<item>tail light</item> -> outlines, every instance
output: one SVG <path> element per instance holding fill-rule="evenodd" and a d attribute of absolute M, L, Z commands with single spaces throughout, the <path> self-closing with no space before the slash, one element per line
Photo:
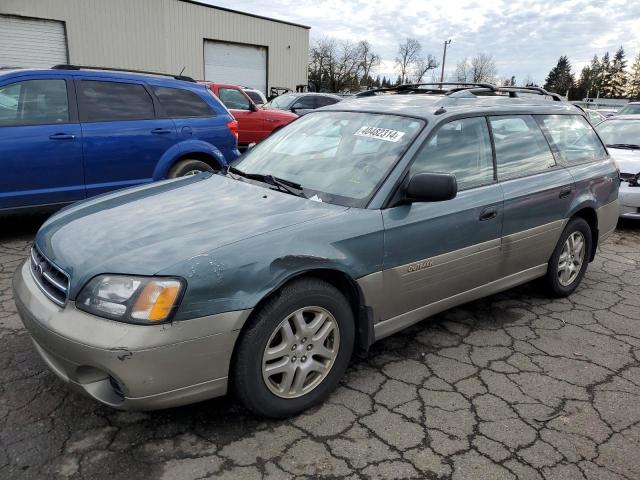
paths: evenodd
<path fill-rule="evenodd" d="M 239 134 L 238 126 L 238 122 L 236 120 L 232 120 L 227 123 L 227 127 L 229 130 L 234 136 L 237 142 Z"/>

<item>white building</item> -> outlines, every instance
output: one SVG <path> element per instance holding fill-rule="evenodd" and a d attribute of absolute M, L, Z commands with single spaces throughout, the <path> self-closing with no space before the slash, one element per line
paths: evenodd
<path fill-rule="evenodd" d="M 1 0 L 0 5 L 0 66 L 45 67 L 63 63 L 79 65 L 121 68 L 179 74 L 184 69 L 184 74 L 197 79 L 243 85 L 267 92 L 271 86 L 294 88 L 307 83 L 307 65 L 309 42 L 309 27 L 187 0 Z"/>

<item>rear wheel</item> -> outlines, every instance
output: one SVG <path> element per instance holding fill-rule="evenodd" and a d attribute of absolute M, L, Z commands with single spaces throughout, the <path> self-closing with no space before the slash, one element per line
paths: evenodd
<path fill-rule="evenodd" d="M 581 218 L 574 218 L 569 221 L 560 238 L 548 265 L 547 273 L 544 279 L 544 283 L 547 290 L 553 297 L 565 297 L 573 293 L 581 281 L 587 269 L 592 245 L 592 232 L 587 222 Z"/>
<path fill-rule="evenodd" d="M 334 390 L 347 367 L 353 348 L 355 332 L 351 308 L 345 297 L 332 285 L 317 279 L 302 279 L 284 287 L 281 292 L 268 301 L 250 321 L 240 337 L 233 367 L 233 381 L 238 397 L 245 406 L 256 414 L 277 418 L 282 418 L 294 415 L 324 400 Z"/>
<path fill-rule="evenodd" d="M 186 176 L 194 175 L 199 173 L 206 172 L 214 171 L 212 166 L 202 161 L 194 159 L 186 159 L 178 162 L 172 167 L 168 175 L 168 178 L 176 178 Z"/>

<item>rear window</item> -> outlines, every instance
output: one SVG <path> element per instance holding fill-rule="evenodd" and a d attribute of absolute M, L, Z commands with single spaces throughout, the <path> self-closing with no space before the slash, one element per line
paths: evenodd
<path fill-rule="evenodd" d="M 264 101 L 260 94 L 258 92 L 245 90 L 245 92 L 252 100 L 255 104 L 259 105 L 264 103 Z"/>
<path fill-rule="evenodd" d="M 555 152 L 563 163 L 572 165 L 594 161 L 604 158 L 606 155 L 605 149 L 591 126 L 584 117 L 577 115 L 541 115 L 536 117 L 541 121 L 547 134 Z"/>
<path fill-rule="evenodd" d="M 82 80 L 79 85 L 78 94 L 81 120 L 87 122 L 116 121 L 150 119 L 155 117 L 152 98 L 142 85 L 129 83 Z"/>
<path fill-rule="evenodd" d="M 209 105 L 201 98 L 196 94 L 187 90 L 174 88 L 153 86 L 151 88 L 163 107 L 165 115 L 169 117 L 205 117 L 212 116 L 213 112 Z"/>

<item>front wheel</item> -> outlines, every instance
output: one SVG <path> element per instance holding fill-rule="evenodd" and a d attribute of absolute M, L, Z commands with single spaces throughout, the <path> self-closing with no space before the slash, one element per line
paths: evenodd
<path fill-rule="evenodd" d="M 202 161 L 193 159 L 186 159 L 178 162 L 172 167 L 168 175 L 168 178 L 176 178 L 186 176 L 195 175 L 204 172 L 209 172 L 214 170 L 210 165 Z"/>
<path fill-rule="evenodd" d="M 592 247 L 592 232 L 587 222 L 581 218 L 574 218 L 569 221 L 560 238 L 548 265 L 547 273 L 544 279 L 545 288 L 553 297 L 566 297 L 573 293 L 580 283 L 587 269 L 590 254 Z"/>
<path fill-rule="evenodd" d="M 250 321 L 240 337 L 233 369 L 233 381 L 238 397 L 247 408 L 257 414 L 275 418 L 282 418 L 294 415 L 324 400 L 334 390 L 347 367 L 353 348 L 355 332 L 352 310 L 345 297 L 332 285 L 317 279 L 303 279 L 286 286 L 263 306 Z"/>

